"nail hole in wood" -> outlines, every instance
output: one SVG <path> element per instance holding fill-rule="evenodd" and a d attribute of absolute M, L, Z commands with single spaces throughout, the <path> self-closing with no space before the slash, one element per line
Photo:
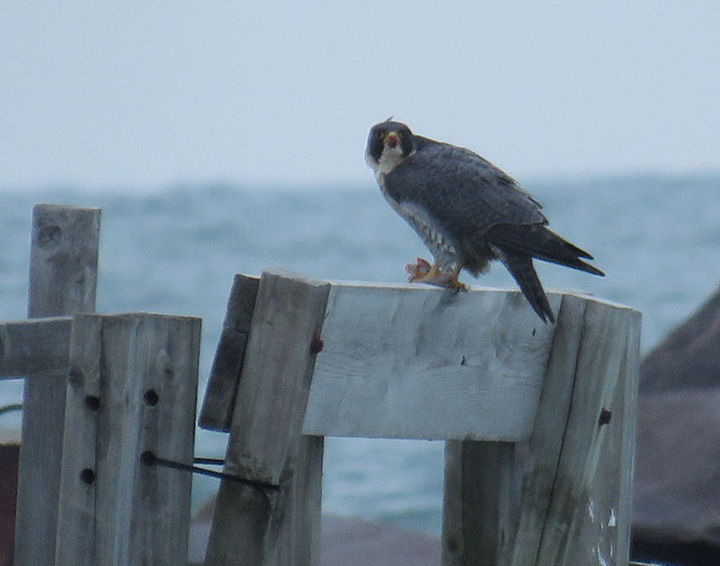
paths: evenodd
<path fill-rule="evenodd" d="M 80 474 L 80 478 L 82 482 L 88 485 L 94 483 L 95 479 L 95 472 L 89 468 L 84 468 Z"/>
<path fill-rule="evenodd" d="M 86 406 L 89 410 L 94 412 L 98 410 L 100 406 L 100 401 L 99 397 L 92 395 L 87 395 L 84 400 Z"/>
<path fill-rule="evenodd" d="M 147 405 L 151 406 L 155 406 L 159 401 L 159 396 L 157 392 L 153 389 L 148 389 L 144 395 L 144 399 Z"/>

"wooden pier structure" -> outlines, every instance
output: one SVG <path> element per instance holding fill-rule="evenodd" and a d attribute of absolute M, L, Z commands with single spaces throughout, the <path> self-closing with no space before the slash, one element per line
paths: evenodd
<path fill-rule="evenodd" d="M 391 286 L 314 281 L 276 270 L 258 277 L 236 275 L 199 420 L 201 427 L 229 432 L 229 441 L 205 566 L 316 566 L 319 561 L 324 436 L 425 439 L 445 441 L 445 483 L 442 543 L 442 566 L 628 566 L 641 316 L 637 310 L 575 293 L 549 293 L 557 324 L 543 324 L 517 292 L 479 288 L 462 293 L 416 285 Z M 178 565 L 186 562 L 190 506 L 191 474 L 152 464 L 155 457 L 191 465 L 193 461 L 200 319 L 143 313 L 94 314 L 100 210 L 38 205 L 34 211 L 28 320 L 0 324 L 0 377 L 26 377 L 15 559 L 16 566 L 91 566 Z"/>

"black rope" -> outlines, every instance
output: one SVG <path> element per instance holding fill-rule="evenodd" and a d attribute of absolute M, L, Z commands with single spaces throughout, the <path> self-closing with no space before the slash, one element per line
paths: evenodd
<path fill-rule="evenodd" d="M 280 489 L 280 485 L 252 480 L 235 475 L 216 471 L 163 458 L 156 456 L 152 451 L 145 451 L 141 456 L 142 462 L 147 465 L 151 466 L 155 465 L 197 474 L 204 475 L 246 485 L 254 488 L 266 491 L 276 491 Z M 205 458 L 194 458 L 194 462 L 211 465 L 221 465 L 225 462 L 221 459 Z"/>

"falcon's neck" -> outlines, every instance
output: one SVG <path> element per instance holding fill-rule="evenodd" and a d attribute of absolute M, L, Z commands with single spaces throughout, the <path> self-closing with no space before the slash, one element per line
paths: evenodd
<path fill-rule="evenodd" d="M 401 151 L 389 150 L 387 147 L 380 156 L 378 161 L 369 160 L 369 163 L 375 175 L 376 180 L 380 186 L 382 186 L 384 177 L 390 173 L 408 157 L 414 154 L 414 151 L 407 156 L 404 156 Z M 399 150 L 399 145 L 397 149 Z"/>

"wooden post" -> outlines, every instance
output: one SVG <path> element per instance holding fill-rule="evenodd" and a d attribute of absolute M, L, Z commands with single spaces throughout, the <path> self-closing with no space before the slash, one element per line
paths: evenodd
<path fill-rule="evenodd" d="M 16 529 L 15 566 L 52 566 L 54 561 L 63 436 L 67 368 L 56 371 L 41 372 L 43 379 L 26 380 L 24 390 L 22 436 Z M 93 312 L 95 308 L 100 217 L 100 209 L 66 207 L 44 204 L 35 206 L 33 216 L 28 316 L 32 318 L 68 315 L 80 312 Z"/>
<path fill-rule="evenodd" d="M 188 464 L 193 461 L 196 395 L 201 321 L 195 318 L 140 314 L 110 316 L 77 315 L 73 324 L 70 358 L 71 365 L 66 416 L 56 562 L 57 566 L 175 566 L 186 562 L 190 511 L 191 473 L 146 464 L 141 456 L 148 451 L 158 457 Z"/>
<path fill-rule="evenodd" d="M 226 471 L 251 480 L 281 484 L 279 493 L 222 482 L 205 565 L 315 566 L 323 436 L 446 439 L 443 566 L 610 566 L 627 566 L 640 324 L 640 312 L 585 296 L 550 294 L 549 299 L 559 318 L 556 325 L 542 324 L 518 293 L 482 289 L 460 294 L 432 287 L 334 284 L 328 286 L 266 272 L 260 281 L 233 415 Z"/>
<path fill-rule="evenodd" d="M 227 306 L 226 314 L 221 335 L 208 382 L 198 425 L 207 429 L 229 432 L 232 423 L 232 419 L 251 323 L 259 282 L 259 278 L 237 274 L 234 279 Z"/>
<path fill-rule="evenodd" d="M 301 432 L 315 358 L 322 349 L 321 331 L 329 288 L 329 283 L 318 283 L 266 271 L 260 280 L 247 349 L 235 406 L 225 471 L 250 480 L 280 485 L 279 491 L 266 491 L 254 487 L 234 485 L 227 481 L 222 482 L 205 561 L 208 566 L 252 565 L 257 566 L 314 566 L 318 560 L 323 439 L 318 437 L 302 437 Z"/>
<path fill-rule="evenodd" d="M 44 319 L 26 320 L 4 323 L 0 324 L 0 379 L 45 376 L 49 373 L 65 373 L 69 365 L 68 359 L 70 332 L 73 317 L 52 317 Z"/>
<path fill-rule="evenodd" d="M 493 447 L 449 444 L 446 454 L 446 484 L 443 539 L 443 566 L 458 566 L 506 564 L 510 566 L 588 566 L 627 565 L 629 552 L 631 489 L 633 463 L 640 320 L 638 311 L 566 295 L 563 299 L 533 432 L 520 461 Z"/>

